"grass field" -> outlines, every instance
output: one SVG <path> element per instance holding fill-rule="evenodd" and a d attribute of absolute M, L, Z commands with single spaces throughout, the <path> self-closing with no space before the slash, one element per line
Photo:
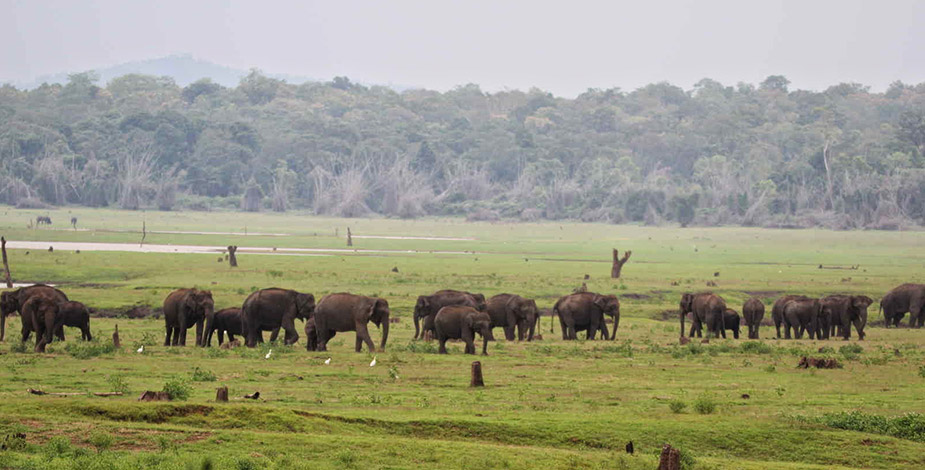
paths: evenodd
<path fill-rule="evenodd" d="M 371 355 L 354 353 L 352 333 L 336 336 L 326 353 L 305 352 L 303 344 L 232 350 L 163 347 L 163 319 L 92 319 L 95 342 L 80 343 L 78 330 L 68 329 L 68 342 L 50 344 L 47 354 L 35 354 L 18 343 L 19 317 L 8 320 L 6 341 L 0 351 L 0 468 L 418 468 L 523 468 L 654 469 L 662 443 L 681 447 L 688 468 L 712 469 L 877 468 L 922 468 L 925 464 L 925 416 L 925 373 L 925 330 L 869 328 L 866 341 L 779 341 L 766 326 L 759 341 L 714 339 L 708 344 L 678 345 L 677 303 L 681 292 L 706 290 L 708 281 L 737 311 L 752 292 L 769 304 L 780 293 L 862 293 L 877 299 L 898 283 L 925 280 L 925 233 L 800 231 L 739 228 L 665 228 L 572 223 L 496 224 L 443 220 L 330 219 L 298 214 L 150 213 L 81 209 L 26 211 L 0 207 L 0 232 L 10 241 L 139 243 L 144 222 L 146 244 L 240 246 L 238 269 L 217 261 L 218 254 L 160 254 L 33 249 L 9 251 L 14 282 L 54 282 L 74 299 L 103 310 L 122 311 L 137 305 L 157 307 L 173 288 L 195 286 L 212 290 L 218 308 L 240 304 L 252 290 L 275 285 L 321 295 L 341 291 L 386 297 L 400 322 L 392 326 L 387 352 L 377 354 L 377 366 L 369 367 Z M 412 342 L 411 310 L 417 295 L 447 287 L 493 295 L 509 291 L 533 298 L 544 309 L 585 281 L 590 290 L 620 295 L 623 313 L 617 340 L 564 342 L 545 316 L 542 342 L 493 342 L 485 359 L 462 355 L 462 344 L 454 344 L 447 356 L 436 355 L 436 343 Z M 189 390 L 188 400 L 144 404 L 135 400 L 143 390 L 160 390 L 169 382 Z M 844 367 L 830 370 L 796 369 L 801 355 L 836 357 Z M 634 251 L 621 280 L 609 280 L 611 248 Z M 355 235 L 473 238 L 469 240 L 354 238 L 354 252 L 344 250 L 346 227 Z M 314 248 L 313 256 L 246 253 L 249 247 Z M 122 397 L 30 395 L 29 387 L 50 392 L 125 391 Z M 226 384 L 235 398 L 259 390 L 262 399 L 214 403 L 215 388 Z M 470 362 L 482 359 L 486 388 L 468 388 Z M 28 229 L 30 219 L 48 214 L 54 228 Z M 124 346 L 116 352 L 106 347 L 116 323 Z M 628 456 L 623 447 L 632 439 L 637 452 Z M 227 232 L 239 235 L 160 232 Z M 66 222 L 78 216 L 76 232 Z"/>

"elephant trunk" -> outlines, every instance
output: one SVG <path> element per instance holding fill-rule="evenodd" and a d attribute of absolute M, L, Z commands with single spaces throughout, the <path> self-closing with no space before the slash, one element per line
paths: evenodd
<path fill-rule="evenodd" d="M 686 313 L 683 308 L 680 311 L 680 336 L 683 337 L 685 336 L 685 319 Z"/>
<path fill-rule="evenodd" d="M 385 313 L 381 321 L 382 335 L 380 347 L 380 351 L 385 351 L 387 341 L 389 333 L 390 324 L 389 319 L 389 315 Z"/>
<path fill-rule="evenodd" d="M 210 347 L 212 338 L 214 332 L 215 324 L 215 315 L 214 310 L 211 311 L 207 310 L 205 317 L 205 326 L 201 342 L 201 347 Z"/>
<path fill-rule="evenodd" d="M 415 328 L 415 332 L 414 339 L 418 338 L 420 334 L 420 319 L 419 315 L 416 311 L 413 316 L 413 319 Z"/>
<path fill-rule="evenodd" d="M 609 339 L 611 340 L 615 340 L 618 327 L 619 323 L 619 315 L 614 315 L 612 316 L 613 322 L 613 326 L 611 335 Z M 604 338 L 605 340 L 609 338 Z"/>
<path fill-rule="evenodd" d="M 539 321 L 539 315 L 535 314 L 531 316 L 533 318 L 528 317 L 529 326 L 527 336 L 527 341 L 532 341 L 535 332 L 536 326 Z"/>

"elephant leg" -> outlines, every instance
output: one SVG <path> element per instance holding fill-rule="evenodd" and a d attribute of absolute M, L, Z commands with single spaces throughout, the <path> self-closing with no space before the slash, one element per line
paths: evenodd
<path fill-rule="evenodd" d="M 179 328 L 175 327 L 173 329 L 173 335 L 171 345 L 173 346 L 177 346 L 181 345 L 181 333 Z"/>
<path fill-rule="evenodd" d="M 734 340 L 735 339 L 739 339 L 739 328 L 737 327 L 733 329 Z"/>
<path fill-rule="evenodd" d="M 223 329 L 218 329 L 217 332 L 218 345 L 221 346 L 224 342 L 224 338 L 225 330 Z M 232 336 L 231 338 L 231 334 L 229 331 L 229 341 L 233 341 Z M 209 345 L 211 345 L 211 335 L 210 333 L 209 340 Z"/>
<path fill-rule="evenodd" d="M 278 336 L 280 331 L 280 327 L 278 327 L 271 330 L 271 335 L 269 340 L 270 342 L 274 342 L 278 340 Z M 262 337 L 262 332 L 261 335 Z"/>
<path fill-rule="evenodd" d="M 859 340 L 864 340 L 865 336 L 864 330 L 864 326 L 863 322 L 861 318 L 856 318 L 852 321 L 858 334 Z"/>
<path fill-rule="evenodd" d="M 202 319 L 196 322 L 196 346 L 204 346 L 205 344 L 203 337 L 203 321 Z"/>
<path fill-rule="evenodd" d="M 560 316 L 559 320 L 560 322 L 560 329 L 562 334 L 562 338 L 563 340 L 567 340 L 569 339 L 568 334 L 568 328 L 567 324 L 564 319 Z"/>
<path fill-rule="evenodd" d="M 438 353 L 441 354 L 448 354 L 446 348 L 445 343 L 446 345 L 447 338 L 443 336 L 439 336 L 439 346 Z"/>
<path fill-rule="evenodd" d="M 166 331 L 165 341 L 164 342 L 164 346 L 170 346 L 170 342 L 171 338 L 172 329 L 169 325 L 165 327 Z"/>
<path fill-rule="evenodd" d="M 285 337 L 284 344 L 293 344 L 297 342 L 299 338 L 297 331 L 294 324 L 294 318 L 286 318 L 284 317 L 282 321 L 282 327 L 285 331 Z"/>
<path fill-rule="evenodd" d="M 81 328 L 82 338 L 83 340 L 88 341 L 92 341 L 92 337 L 91 332 L 89 325 L 90 324 L 84 324 Z"/>
<path fill-rule="evenodd" d="M 63 328 L 63 325 L 62 325 L 55 328 L 54 333 L 58 340 L 63 341 L 65 341 L 65 336 Z"/>
<path fill-rule="evenodd" d="M 356 326 L 357 339 L 359 343 L 359 341 L 365 342 L 368 348 L 371 353 L 376 351 L 376 348 L 370 336 L 368 328 L 368 324 L 364 322 L 357 322 L 355 326 Z M 357 352 L 361 352 L 362 348 L 358 343 L 359 350 L 358 348 Z"/>
<path fill-rule="evenodd" d="M 462 335 L 462 339 L 465 344 L 465 354 L 475 354 L 474 337 L 474 332 L 466 331 L 466 327 L 465 327 Z"/>
<path fill-rule="evenodd" d="M 506 341 L 515 341 L 515 326 L 503 326 L 503 330 Z M 521 330 L 519 334 L 521 341 L 523 335 Z"/>
<path fill-rule="evenodd" d="M 188 326 L 185 314 L 181 314 L 179 326 L 178 330 L 179 334 L 179 341 L 178 345 L 183 346 L 187 345 L 186 344 L 187 330 Z"/>

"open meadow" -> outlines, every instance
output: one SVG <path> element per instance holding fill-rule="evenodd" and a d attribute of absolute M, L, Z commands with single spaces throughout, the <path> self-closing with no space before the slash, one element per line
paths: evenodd
<path fill-rule="evenodd" d="M 0 362 L 0 468 L 317 469 L 335 468 L 562 469 L 655 469 L 664 442 L 681 449 L 686 468 L 719 469 L 925 468 L 925 330 L 883 327 L 876 309 L 881 295 L 903 282 L 925 282 L 925 232 L 905 232 L 653 227 L 562 222 L 518 223 L 466 222 L 460 219 L 336 219 L 290 213 L 142 212 L 93 209 L 21 210 L 0 207 L 0 231 L 6 238 L 15 283 L 49 282 L 108 317 L 91 319 L 93 342 L 79 342 L 79 330 L 66 328 L 67 342 L 53 342 L 42 355 L 19 343 L 19 316 L 9 317 Z M 337 334 L 326 352 L 306 352 L 303 339 L 293 346 L 266 343 L 254 349 L 195 348 L 192 329 L 186 347 L 164 347 L 164 320 L 156 315 L 166 295 L 178 287 L 211 289 L 216 309 L 239 305 L 253 290 L 274 286 L 322 295 L 344 291 L 387 298 L 394 319 L 385 353 L 354 353 L 352 332 Z M 590 291 L 618 295 L 622 318 L 614 341 L 562 341 L 559 325 L 546 315 L 541 320 L 542 341 L 507 343 L 497 329 L 487 357 L 464 356 L 462 343 L 452 343 L 449 355 L 438 355 L 436 342 L 413 341 L 412 311 L 417 297 L 446 287 L 491 295 L 510 291 L 533 299 L 544 310 L 585 282 Z M 774 340 L 774 327 L 762 326 L 760 341 L 729 338 L 679 345 L 678 301 L 682 292 L 716 291 L 737 311 L 752 294 L 761 298 L 768 309 L 778 295 L 856 293 L 874 298 L 865 341 Z M 94 251 L 110 243 L 150 251 L 155 246 L 239 246 L 237 268 L 231 268 L 218 251 L 157 248 L 157 252 Z M 168 388 L 189 397 L 171 402 L 138 402 L 141 392 Z M 843 366 L 835 369 L 797 369 L 801 356 L 833 357 Z M 611 248 L 633 251 L 618 280 L 609 279 Z M 35 396 L 29 388 L 53 392 L 124 392 L 124 396 Z M 469 388 L 470 363 L 481 359 L 486 387 Z M 152 316 L 134 319 L 118 316 L 136 307 L 151 307 Z M 215 390 L 224 384 L 230 388 L 230 403 L 215 403 Z M 110 338 L 117 323 L 123 348 L 114 351 Z M 50 216 L 52 226 L 33 227 L 36 215 Z M 346 247 L 346 227 L 353 233 L 353 247 Z M 259 401 L 240 398 L 259 390 Z"/>

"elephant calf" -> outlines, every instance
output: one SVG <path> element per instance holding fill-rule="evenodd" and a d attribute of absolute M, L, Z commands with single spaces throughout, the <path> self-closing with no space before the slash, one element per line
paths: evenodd
<path fill-rule="evenodd" d="M 218 334 L 218 345 L 224 344 L 224 335 L 227 333 L 229 341 L 235 341 L 234 335 L 243 336 L 243 329 L 241 313 L 241 308 L 235 307 L 231 307 L 216 312 L 205 333 L 205 346 L 211 346 L 212 337 L 217 330 Z"/>
<path fill-rule="evenodd" d="M 483 350 L 482 355 L 487 355 L 487 345 L 491 331 L 491 320 L 488 313 L 479 311 L 472 307 L 458 306 L 442 307 L 434 319 L 434 323 L 439 343 L 439 354 L 447 354 L 445 343 L 449 339 L 462 339 L 465 343 L 465 354 L 475 354 L 475 347 L 474 343 L 475 333 L 479 333 L 483 339 Z"/>
<path fill-rule="evenodd" d="M 45 346 L 52 341 L 52 332 L 60 330 L 65 326 L 77 327 L 82 331 L 82 339 L 90 341 L 92 338 L 89 325 L 89 310 L 83 303 L 71 301 L 60 303 L 56 299 L 45 296 L 39 295 L 29 299 L 23 306 L 23 320 L 29 319 L 32 323 L 32 328 L 36 334 L 35 352 L 45 352 Z"/>
<path fill-rule="evenodd" d="M 724 329 L 732 331 L 735 339 L 739 338 L 741 318 L 739 314 L 735 310 L 727 308 L 724 314 Z"/>
<path fill-rule="evenodd" d="M 306 351 L 319 351 L 318 346 L 318 335 L 315 323 L 314 318 L 309 318 L 305 323 L 304 331 L 306 335 Z M 327 337 L 329 341 L 336 336 L 337 330 L 328 330 Z"/>
<path fill-rule="evenodd" d="M 723 298 L 710 292 L 701 293 L 684 293 L 681 298 L 680 305 L 680 318 L 681 336 L 684 337 L 684 319 L 689 312 L 692 316 L 692 322 L 689 337 L 702 337 L 702 326 L 706 324 L 708 334 L 725 338 L 725 330 L 724 323 L 726 308 L 726 304 Z"/>
<path fill-rule="evenodd" d="M 785 339 L 791 339 L 791 329 L 792 327 L 795 339 L 801 339 L 804 331 L 807 331 L 810 339 L 814 339 L 817 332 L 818 323 L 818 319 L 822 312 L 822 303 L 819 299 L 807 298 L 802 299 L 795 299 L 786 303 L 783 308 L 783 319 Z"/>
<path fill-rule="evenodd" d="M 781 327 L 784 323 L 784 309 L 789 302 L 797 300 L 811 300 L 810 298 L 802 295 L 787 295 L 781 297 L 776 300 L 772 307 L 771 316 L 776 328 L 776 337 L 781 339 Z M 787 339 L 789 339 L 789 330 L 787 333 Z"/>
<path fill-rule="evenodd" d="M 874 300 L 864 295 L 831 295 L 821 300 L 823 312 L 820 316 L 820 331 L 818 336 L 822 336 L 821 328 L 825 326 L 830 330 L 825 332 L 826 339 L 830 333 L 834 336 L 837 328 L 839 334 L 845 340 L 850 339 L 852 323 L 856 328 L 860 341 L 865 338 L 865 328 L 868 314 L 867 310 Z"/>
<path fill-rule="evenodd" d="M 765 306 L 759 299 L 752 297 L 745 302 L 742 310 L 745 322 L 748 327 L 748 339 L 759 339 L 759 328 L 765 312 Z"/>
<path fill-rule="evenodd" d="M 499 294 L 489 299 L 486 310 L 491 319 L 491 327 L 502 327 L 506 340 L 513 341 L 516 327 L 518 341 L 523 341 L 527 332 L 527 341 L 532 341 L 536 323 L 539 312 L 534 300 L 525 298 L 514 294 Z"/>
<path fill-rule="evenodd" d="M 196 325 L 195 346 L 205 346 L 203 335 L 204 322 L 208 321 L 207 330 L 214 317 L 214 304 L 211 292 L 197 289 L 182 288 L 171 292 L 165 299 L 163 308 L 166 333 L 164 346 L 186 346 L 187 329 Z"/>

